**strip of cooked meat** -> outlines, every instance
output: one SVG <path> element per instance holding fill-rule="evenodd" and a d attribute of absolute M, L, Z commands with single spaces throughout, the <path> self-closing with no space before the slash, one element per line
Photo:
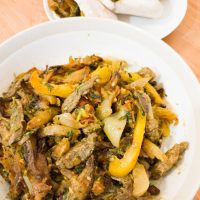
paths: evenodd
<path fill-rule="evenodd" d="M 5 105 L 4 100 L 1 96 L 0 99 L 0 117 L 4 116 L 5 114 Z"/>
<path fill-rule="evenodd" d="M 10 183 L 10 187 L 9 196 L 14 199 L 15 199 L 21 195 L 22 191 L 26 188 L 22 175 L 22 171 L 24 167 L 24 163 L 19 153 L 19 149 L 17 149 L 14 153 L 14 150 L 10 148 L 6 147 L 3 151 L 3 156 L 1 159 L 1 163 L 4 167 L 5 168 L 7 173 L 8 173 L 8 178 Z"/>
<path fill-rule="evenodd" d="M 147 121 L 145 131 L 145 136 L 151 140 L 151 141 L 155 143 L 156 142 L 158 142 L 161 136 L 161 132 L 159 130 L 159 121 L 157 119 L 153 118 L 154 119 L 147 119 Z"/>
<path fill-rule="evenodd" d="M 33 68 L 28 71 L 22 74 L 17 77 L 16 78 L 11 84 L 7 91 L 8 92 L 3 93 L 3 96 L 5 99 L 9 99 L 14 96 L 19 89 L 20 89 L 21 85 L 22 82 L 24 81 L 28 81 L 33 70 L 35 70 L 35 68 Z"/>
<path fill-rule="evenodd" d="M 32 90 L 29 86 L 28 82 L 22 81 L 21 86 L 16 92 L 16 93 L 21 99 L 22 105 L 24 106 L 28 104 L 32 101 L 33 94 L 34 94 Z"/>
<path fill-rule="evenodd" d="M 103 193 L 103 194 L 96 197 L 95 199 L 98 200 L 117 200 L 116 197 L 117 199 L 116 194 L 115 192 L 111 192 L 109 193 Z M 133 200 L 135 200 L 134 198 Z"/>
<path fill-rule="evenodd" d="M 19 153 L 19 152 L 16 151 L 14 155 L 13 169 L 15 176 L 14 181 L 11 185 L 10 189 L 10 193 L 13 198 L 13 196 L 18 197 L 26 188 L 26 186 L 23 178 L 23 174 L 22 170 L 24 169 L 24 161 L 22 161 L 22 159 Z"/>
<path fill-rule="evenodd" d="M 139 90 L 143 89 L 150 79 L 148 78 L 142 78 L 140 79 L 135 81 L 127 85 L 126 88 L 130 90 Z"/>
<path fill-rule="evenodd" d="M 43 98 L 41 98 L 42 95 L 42 97 L 46 95 L 44 95 L 36 93 L 36 91 L 33 91 L 29 84 L 22 82 L 21 87 L 17 92 L 17 95 L 21 98 L 20 100 L 23 106 L 24 110 L 24 115 L 30 119 L 34 116 L 35 112 L 39 110 L 48 109 L 49 105 L 49 102 Z M 50 96 L 50 98 L 55 98 L 56 100 L 56 97 L 52 96 Z M 48 96 L 47 94 L 46 96 Z"/>
<path fill-rule="evenodd" d="M 55 136 L 67 136 L 68 133 L 72 133 L 74 137 L 78 136 L 80 134 L 80 130 L 65 126 L 61 125 L 50 125 L 48 126 L 47 126 L 40 130 L 39 135 L 39 137 L 44 138 L 42 137 Z"/>
<path fill-rule="evenodd" d="M 100 63 L 104 60 L 100 57 L 95 55 L 90 55 L 92 56 L 87 56 L 83 58 L 79 58 L 76 62 L 78 62 L 78 63 L 86 65 L 93 69 L 96 69 L 98 67 L 99 63 Z"/>
<path fill-rule="evenodd" d="M 154 118 L 153 113 L 152 105 L 151 104 L 151 100 L 149 96 L 144 92 L 143 92 L 139 91 L 141 92 L 135 92 L 138 98 L 140 104 L 143 110 L 147 115 L 148 119 L 152 119 Z"/>
<path fill-rule="evenodd" d="M 120 73 L 118 71 L 114 71 L 110 80 L 106 85 L 106 87 L 105 85 L 106 90 L 112 91 L 117 85 L 119 81 L 120 77 Z"/>
<path fill-rule="evenodd" d="M 26 130 L 29 131 L 33 129 L 37 129 L 41 127 L 46 124 L 53 119 L 53 117 L 59 113 L 59 109 L 55 107 L 49 107 L 49 108 L 42 111 L 40 111 L 36 112 L 33 118 L 27 122 L 27 125 Z"/>
<path fill-rule="evenodd" d="M 116 200 L 134 200 L 135 198 L 133 196 L 133 181 L 131 177 L 129 176 L 125 176 L 127 177 L 119 178 L 113 177 L 113 178 L 121 183 L 123 183 L 121 184 L 124 186 L 120 187 L 121 188 L 117 190 Z"/>
<path fill-rule="evenodd" d="M 151 103 L 151 99 L 150 98 L 145 92 L 139 91 L 140 92 L 135 92 L 135 94 L 138 98 L 140 104 L 143 110 L 147 115 L 147 121 L 145 134 L 152 142 L 156 142 L 160 140 L 161 135 L 158 128 L 159 128 L 159 121 L 155 118 L 154 117 L 153 111 Z"/>
<path fill-rule="evenodd" d="M 140 71 L 139 69 L 139 73 L 138 71 L 139 75 L 143 76 L 142 77 L 151 79 L 151 80 L 155 78 L 156 76 L 154 72 L 148 67 L 146 67 L 142 68 Z"/>
<path fill-rule="evenodd" d="M 13 99 L 12 112 L 13 110 L 12 114 L 10 118 L 10 128 L 11 136 L 8 143 L 10 145 L 18 140 L 22 137 L 24 130 L 24 116 L 22 104 L 20 100 L 16 99 L 14 101 Z"/>
<path fill-rule="evenodd" d="M 77 70 L 75 71 L 66 76 L 66 78 L 63 78 L 61 79 L 62 83 L 66 83 L 75 84 L 85 80 L 88 76 L 90 72 L 90 68 L 86 66 L 87 67 L 81 68 L 83 69 Z"/>
<path fill-rule="evenodd" d="M 9 141 L 11 135 L 10 130 L 10 121 L 8 119 L 1 117 L 0 118 L 0 142 L 5 146 L 9 145 L 8 144 L 8 140 Z"/>
<path fill-rule="evenodd" d="M 63 156 L 55 163 L 60 167 L 58 168 L 66 168 L 70 169 L 84 161 L 91 155 L 95 147 L 95 140 L 97 136 L 96 133 L 92 133 L 94 134 L 91 134 L 86 138 L 83 139 L 73 147 Z"/>
<path fill-rule="evenodd" d="M 101 127 L 100 123 L 96 122 L 92 123 L 91 123 L 87 126 L 82 129 L 83 133 L 87 135 L 92 133 L 95 132 L 96 132 L 101 129 Z"/>
<path fill-rule="evenodd" d="M 76 88 L 76 90 L 66 98 L 62 105 L 62 112 L 66 112 L 70 113 L 77 105 L 82 95 L 84 95 L 88 93 L 89 91 L 93 86 L 95 82 L 98 78 L 98 76 L 95 76 L 93 77 L 87 81 L 86 81 Z"/>
<path fill-rule="evenodd" d="M 113 148 L 112 144 L 109 142 L 102 141 L 100 140 L 101 141 L 96 141 L 95 146 L 95 150 L 98 150 L 96 151 L 101 150 L 112 148 Z"/>
<path fill-rule="evenodd" d="M 85 80 L 86 80 L 89 75 L 90 71 L 90 69 L 87 65 L 86 67 L 83 67 L 83 68 L 72 71 L 71 71 L 64 76 L 64 77 L 60 75 L 54 76 L 51 77 L 50 80 L 57 84 L 67 83 L 72 84 L 77 84 L 84 81 Z"/>
<path fill-rule="evenodd" d="M 82 200 L 87 199 L 87 197 L 89 193 L 92 186 L 94 175 L 94 157 L 92 156 L 87 160 L 86 165 L 86 166 L 82 172 L 79 176 L 73 176 L 70 181 L 69 186 L 69 191 L 66 200 L 73 200 L 77 199 L 78 200 Z"/>
<path fill-rule="evenodd" d="M 46 158 L 44 154 L 40 153 L 37 152 L 37 147 L 35 138 L 30 138 L 32 139 L 27 140 L 25 144 L 24 145 L 24 155 L 28 170 L 27 171 L 27 175 L 30 181 L 31 185 L 31 191 L 28 192 L 33 196 L 35 200 L 42 200 L 42 198 L 46 196 L 47 193 L 51 191 L 51 186 L 49 183 L 49 172 L 48 170 Z"/>
<path fill-rule="evenodd" d="M 93 56 L 87 56 L 83 58 L 75 58 L 77 59 L 70 58 L 70 63 L 68 64 L 54 66 L 48 67 L 47 71 L 54 71 L 52 72 L 56 75 L 62 75 L 66 73 L 67 72 L 72 72 L 80 69 L 87 66 L 88 67 L 90 67 L 90 69 L 96 69 L 103 60 L 102 58 L 95 55 L 91 55 Z"/>
<path fill-rule="evenodd" d="M 24 80 L 22 79 L 18 79 L 20 80 L 16 80 L 13 82 L 12 83 L 7 92 L 5 93 L 3 93 L 3 97 L 6 98 L 10 98 L 15 95 L 16 92 L 20 89 L 22 81 Z"/>
<path fill-rule="evenodd" d="M 151 178 L 154 179 L 158 179 L 163 176 L 166 175 L 167 172 L 175 166 L 178 161 L 182 158 L 182 155 L 184 152 L 188 147 L 188 142 L 182 142 L 182 143 L 174 145 L 171 149 L 166 152 L 166 157 L 167 155 L 168 160 L 162 162 L 160 161 L 154 165 L 152 169 L 151 170 Z"/>

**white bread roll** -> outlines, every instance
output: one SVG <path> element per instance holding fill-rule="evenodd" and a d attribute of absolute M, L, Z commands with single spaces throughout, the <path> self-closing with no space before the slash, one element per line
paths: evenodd
<path fill-rule="evenodd" d="M 76 0 L 76 2 L 77 2 L 79 6 L 81 11 L 83 12 L 86 17 L 99 17 L 104 18 L 117 19 L 117 16 L 108 9 L 103 5 L 102 4 L 102 3 L 97 0 Z"/>
<path fill-rule="evenodd" d="M 157 18 L 161 17 L 163 11 L 163 7 L 160 1 L 158 0 L 119 0 L 116 2 L 112 2 L 112 0 L 98 0 L 100 1 L 109 9 L 115 13 L 120 14 L 124 14 L 140 16 L 152 18 Z"/>

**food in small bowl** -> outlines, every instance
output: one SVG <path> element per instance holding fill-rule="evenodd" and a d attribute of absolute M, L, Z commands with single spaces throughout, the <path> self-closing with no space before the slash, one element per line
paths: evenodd
<path fill-rule="evenodd" d="M 33 68 L 28 71 L 18 75 L 0 99 L 0 114 L 1 156 L 0 160 L 1 174 L 10 184 L 9 195 L 11 199 L 77 199 L 81 200 L 88 199 L 151 199 L 161 192 L 151 181 L 157 180 L 166 175 L 178 162 L 182 157 L 184 152 L 188 147 L 188 143 L 184 141 L 171 147 L 166 153 L 161 150 L 162 140 L 170 135 L 170 125 L 178 124 L 178 117 L 169 107 L 165 98 L 165 91 L 161 84 L 156 81 L 156 74 L 149 68 L 144 68 L 131 74 L 125 70 L 129 66 L 125 60 L 109 60 L 93 55 L 82 58 L 69 58 L 69 64 L 48 67 L 44 70 Z"/>

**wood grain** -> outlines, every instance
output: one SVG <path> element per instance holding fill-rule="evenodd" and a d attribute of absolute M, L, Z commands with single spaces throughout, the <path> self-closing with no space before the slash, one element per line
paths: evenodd
<path fill-rule="evenodd" d="M 164 39 L 164 41 L 174 48 L 184 59 L 190 66 L 200 81 L 200 57 L 199 59 L 200 53 L 200 5 L 200 1 L 198 0 L 189 0 L 188 3 L 188 9 L 185 17 L 183 21 L 180 25 L 174 32 Z"/>
<path fill-rule="evenodd" d="M 164 39 L 164 41 L 174 48 L 185 60 L 190 66 L 200 81 L 200 0 L 188 0 L 188 8 L 186 16 L 181 24 L 174 32 Z M 23 30 L 32 26 L 48 20 L 45 14 L 43 9 L 42 0 L 0 0 L 0 43 L 7 39 L 18 32 Z M 195 200 L 200 200 L 200 190 L 194 199 Z"/>
<path fill-rule="evenodd" d="M 32 26 L 48 20 L 44 12 L 43 7 L 42 0 L 0 0 L 0 42 L 1 42 L 7 39 L 18 32 L 23 30 Z"/>

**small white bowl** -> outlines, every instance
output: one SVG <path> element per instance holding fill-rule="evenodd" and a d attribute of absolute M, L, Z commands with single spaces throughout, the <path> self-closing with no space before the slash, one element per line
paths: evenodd
<path fill-rule="evenodd" d="M 161 0 L 162 5 L 163 3 L 164 10 L 162 15 L 161 18 L 157 19 L 152 19 L 141 17 L 123 15 L 119 15 L 119 20 L 125 22 L 142 29 L 160 39 L 164 38 L 176 29 L 182 21 L 186 13 L 187 9 L 187 0 Z M 47 0 L 43 0 L 43 4 L 45 12 L 49 20 L 55 20 L 60 19 L 60 17 L 50 10 Z"/>

